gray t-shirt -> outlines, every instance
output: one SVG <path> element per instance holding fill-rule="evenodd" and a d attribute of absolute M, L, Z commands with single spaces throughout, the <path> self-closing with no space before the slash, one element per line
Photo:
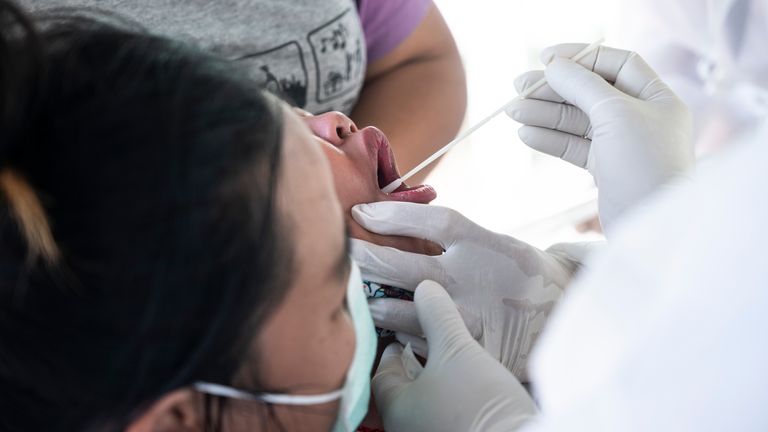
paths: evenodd
<path fill-rule="evenodd" d="M 336 110 L 349 113 L 356 102 L 363 84 L 366 67 L 366 44 L 354 0 L 101 0 L 20 0 L 21 4 L 36 13 L 50 8 L 71 7 L 110 11 L 138 23 L 150 32 L 191 42 L 204 49 L 245 65 L 253 78 L 265 88 L 280 94 L 295 105 L 314 113 Z"/>

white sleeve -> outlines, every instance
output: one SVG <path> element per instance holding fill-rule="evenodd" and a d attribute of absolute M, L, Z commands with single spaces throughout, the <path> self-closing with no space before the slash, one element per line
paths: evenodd
<path fill-rule="evenodd" d="M 729 154 L 709 166 L 710 171 L 697 173 L 695 180 L 662 193 L 622 222 L 615 237 L 567 292 L 532 358 L 532 377 L 542 414 L 528 431 L 647 431 L 768 430 L 768 265 L 764 251 L 768 241 L 768 145 L 768 131 L 764 130 L 749 143 L 733 147 Z"/>

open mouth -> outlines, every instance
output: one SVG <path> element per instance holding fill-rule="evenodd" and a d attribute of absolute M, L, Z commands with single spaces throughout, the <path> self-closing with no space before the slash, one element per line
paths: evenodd
<path fill-rule="evenodd" d="M 401 177 L 396 165 L 395 159 L 387 138 L 382 132 L 376 130 L 375 140 L 377 152 L 376 177 L 378 186 L 380 190 Z M 390 200 L 395 201 L 403 201 L 427 204 L 436 198 L 436 191 L 431 186 L 425 185 L 421 185 L 410 187 L 405 183 L 389 194 L 382 193 Z"/>

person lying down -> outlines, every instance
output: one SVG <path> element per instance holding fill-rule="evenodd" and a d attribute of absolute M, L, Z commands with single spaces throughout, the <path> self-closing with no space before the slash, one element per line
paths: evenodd
<path fill-rule="evenodd" d="M 336 192 L 345 215 L 350 237 L 370 242 L 378 245 L 391 247 L 405 251 L 429 255 L 439 255 L 444 251 L 437 244 L 421 239 L 393 236 L 384 236 L 370 232 L 361 227 L 351 216 L 351 208 L 358 204 L 385 201 L 402 201 L 427 204 L 436 199 L 436 191 L 429 185 L 408 186 L 404 185 L 390 194 L 382 193 L 381 188 L 400 177 L 389 142 L 385 134 L 375 127 L 358 128 L 352 120 L 340 112 L 330 112 L 318 115 L 314 115 L 299 109 L 295 109 L 313 133 L 330 163 L 334 178 Z M 388 286 L 364 280 L 363 290 L 368 298 L 395 298 L 413 301 L 413 292 L 397 287 Z M 385 329 L 377 328 L 377 334 L 381 337 L 395 336 L 393 332 Z"/>
<path fill-rule="evenodd" d="M 411 187 L 404 185 L 390 194 L 383 193 L 380 189 L 400 177 L 388 140 L 384 133 L 375 127 L 357 128 L 354 122 L 342 113 L 332 112 L 314 115 L 299 109 L 294 109 L 313 133 L 330 163 L 337 195 L 346 219 L 350 237 L 410 252 L 439 256 L 443 251 L 441 247 L 427 240 L 395 236 L 384 236 L 370 232 L 361 227 L 351 216 L 351 208 L 358 204 L 385 201 L 403 201 L 426 204 L 436 199 L 436 192 L 431 186 L 421 185 Z M 367 298 L 394 298 L 413 301 L 413 293 L 408 290 L 363 280 L 362 288 Z M 383 430 L 372 395 L 368 416 L 357 431 L 363 432 L 375 432 Z M 395 340 L 393 331 L 376 327 L 379 338 L 377 364 L 383 350 L 387 345 Z"/>

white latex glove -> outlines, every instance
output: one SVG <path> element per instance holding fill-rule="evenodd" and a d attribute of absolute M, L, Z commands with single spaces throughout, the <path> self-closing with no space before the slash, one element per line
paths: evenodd
<path fill-rule="evenodd" d="M 410 350 L 405 350 L 397 343 L 390 344 L 385 350 L 372 382 L 374 396 L 386 430 L 405 432 L 412 431 L 466 432 L 471 431 L 511 431 L 518 428 L 537 413 L 535 405 L 519 382 L 472 339 L 451 299 L 442 287 L 433 281 L 426 281 L 420 284 L 415 294 L 415 304 L 430 347 L 430 356 L 425 367 L 421 366 Z"/>
<path fill-rule="evenodd" d="M 495 233 L 480 227 L 454 210 L 443 207 L 403 202 L 382 202 L 355 206 L 352 210 L 353 218 L 366 229 L 379 234 L 427 239 L 441 246 L 446 251 L 438 257 L 405 252 L 356 240 L 352 244 L 352 255 L 360 267 L 364 279 L 412 291 L 424 280 L 433 280 L 444 286 L 456 303 L 471 333 L 490 354 L 523 381 L 527 381 L 527 358 L 552 309 L 579 265 L 568 259 L 567 254 L 554 250 L 542 251 L 508 236 Z M 426 356 L 426 344 L 419 341 L 422 334 L 414 303 L 395 299 L 378 299 L 369 301 L 373 318 L 377 326 L 396 331 L 399 340 L 404 343 L 410 342 L 417 353 Z"/>
<path fill-rule="evenodd" d="M 515 82 L 518 92 L 523 90 L 546 75 L 548 84 L 532 94 L 529 98 L 515 102 L 507 110 L 508 115 L 525 125 L 519 131 L 520 138 L 532 148 L 557 157 L 589 170 L 599 188 L 599 210 L 602 224 L 607 231 L 622 213 L 674 177 L 688 170 L 693 165 L 692 124 L 687 107 L 641 58 L 635 53 L 602 46 L 577 64 L 568 59 L 584 48 L 585 44 L 564 44 L 548 48 L 541 53 L 542 62 L 548 65 L 545 71 L 532 71 L 518 77 Z"/>

